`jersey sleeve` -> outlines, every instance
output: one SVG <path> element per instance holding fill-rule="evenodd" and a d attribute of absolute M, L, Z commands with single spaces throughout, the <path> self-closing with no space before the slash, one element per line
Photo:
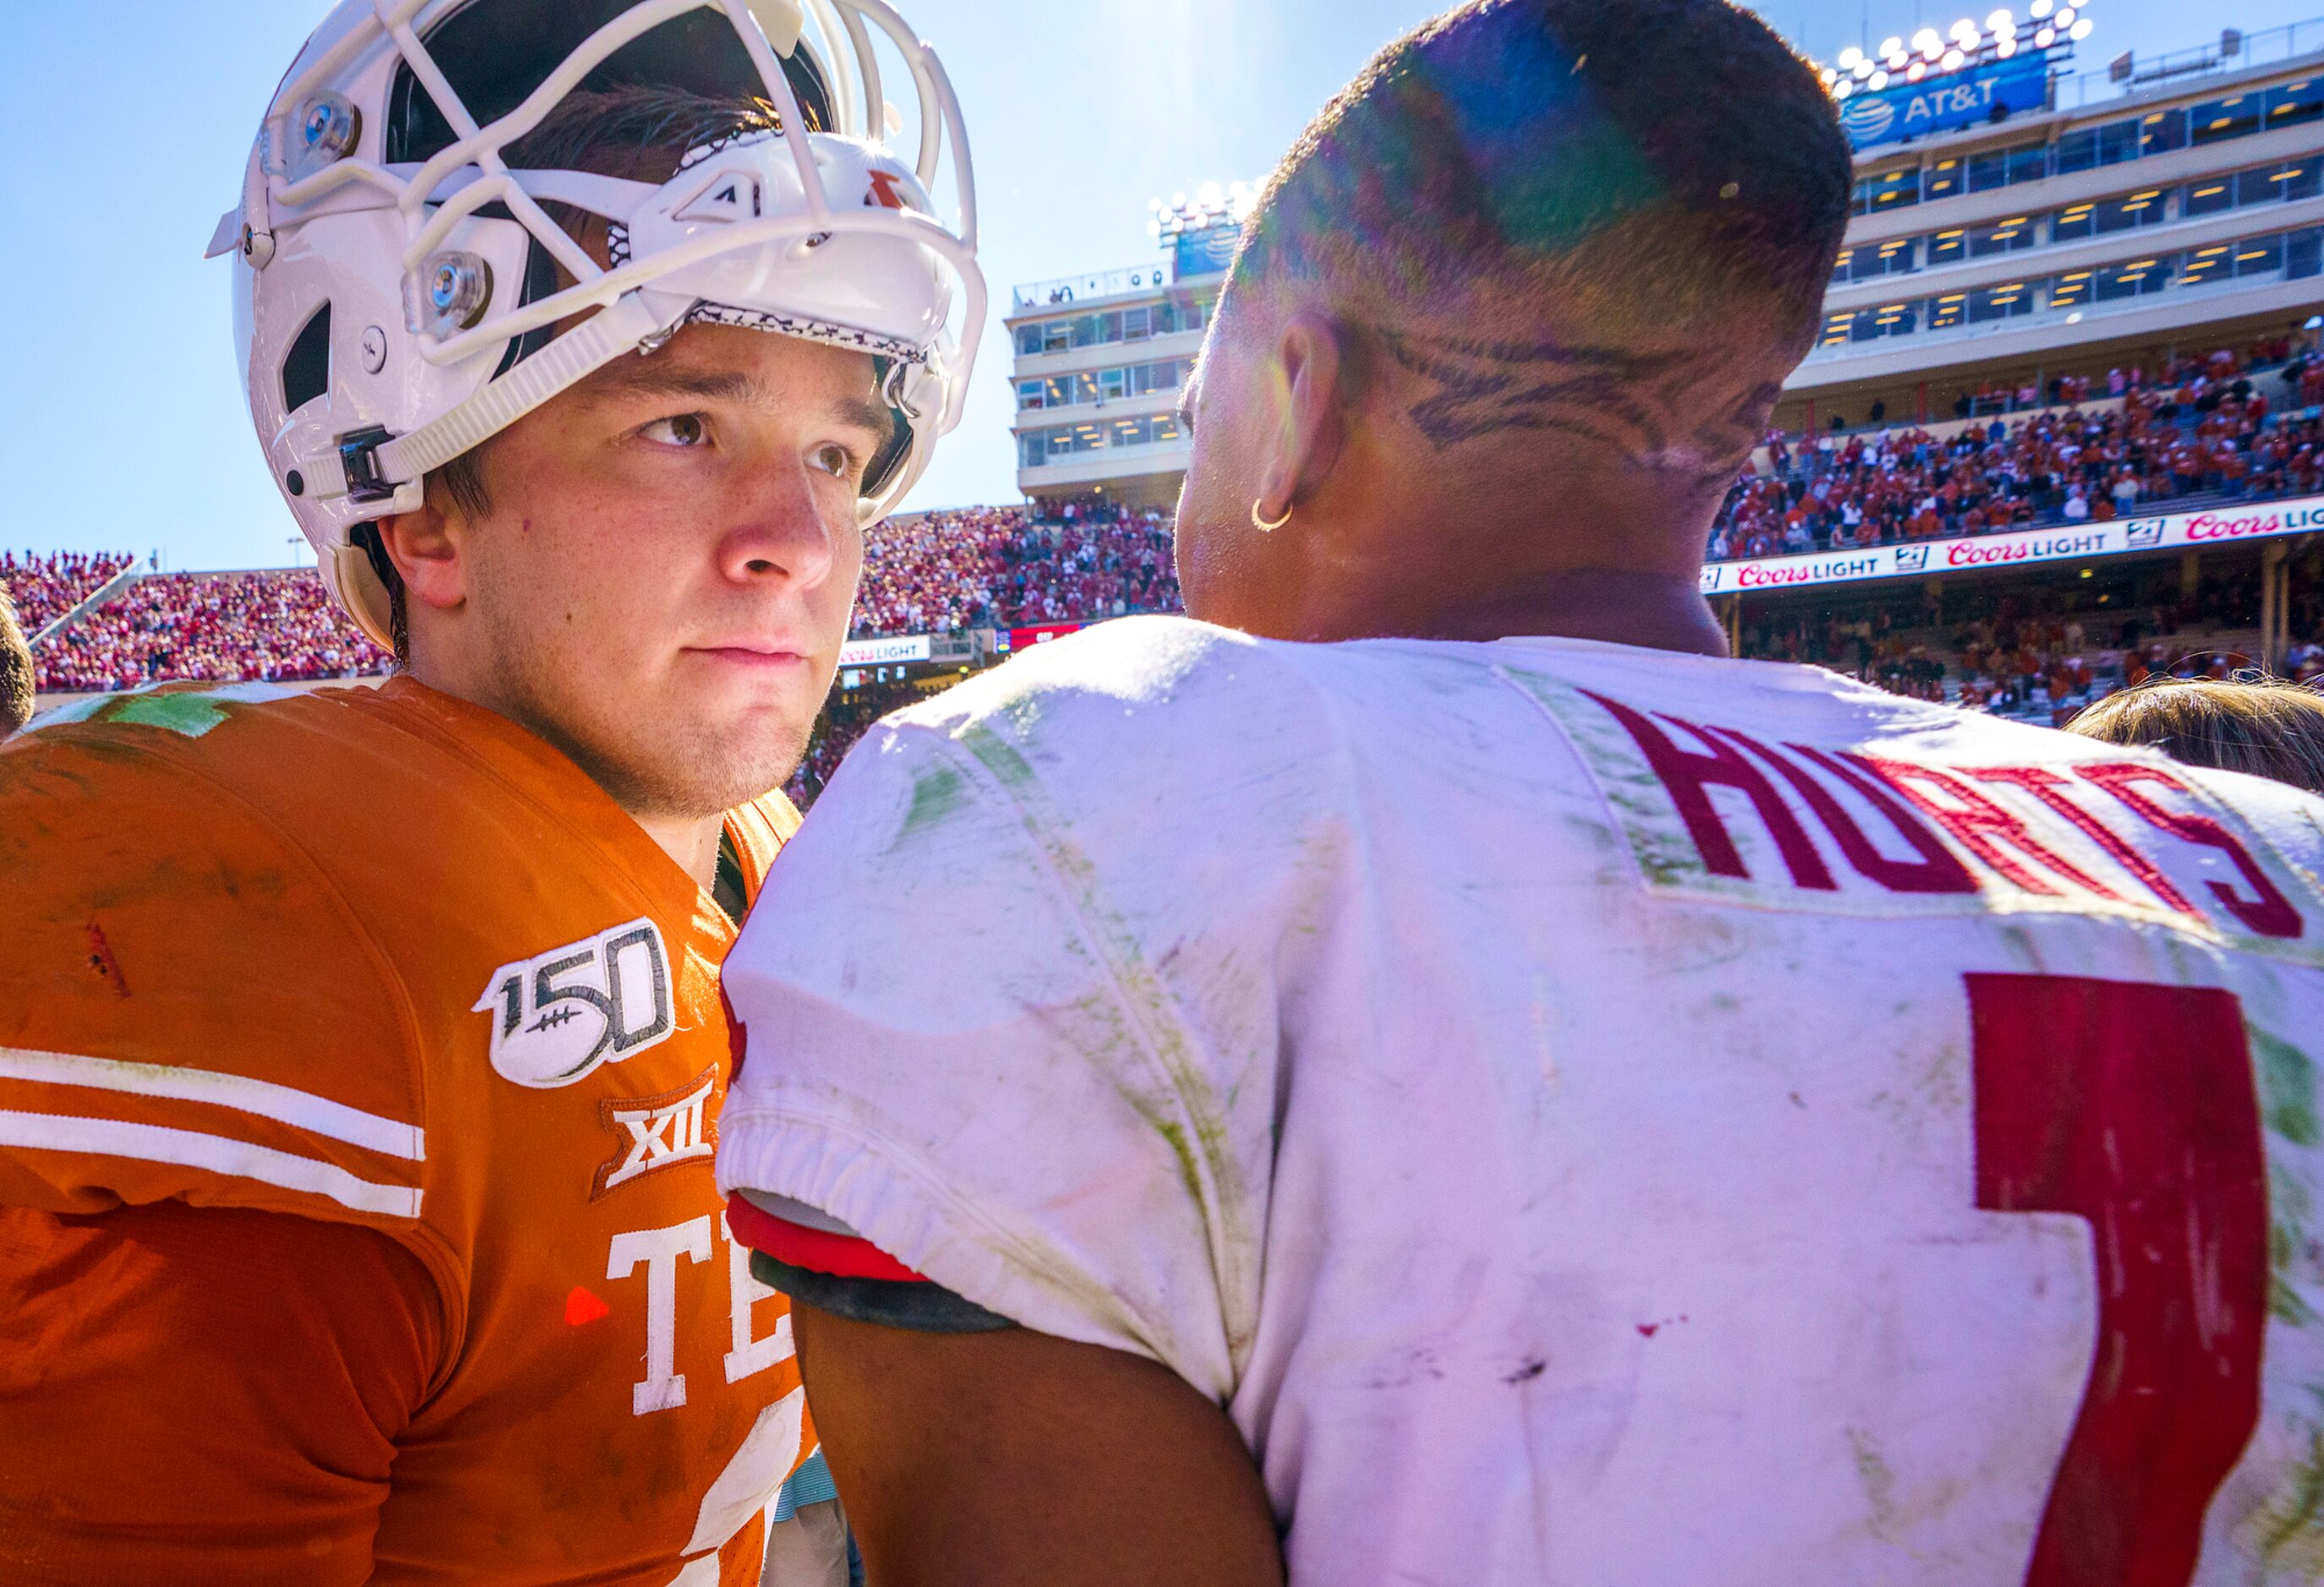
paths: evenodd
<path fill-rule="evenodd" d="M 387 1494 L 395 1439 L 438 1374 L 445 1339 L 431 1278 L 415 1256 L 383 1232 L 272 1213 L 168 1204 L 79 1216 L 0 1207 L 0 1583 L 215 1582 L 324 1587 L 370 1580 L 379 1509 Z"/>
<path fill-rule="evenodd" d="M 1234 666 L 1056 645 L 937 711 L 890 722 L 852 755 L 783 855 L 723 976 L 748 1046 L 721 1122 L 721 1186 L 788 1199 L 846 1231 L 817 1241 L 732 1213 L 740 1236 L 796 1271 L 776 1277 L 808 1305 L 922 1278 L 984 1312 L 1042 1332 L 1148 1356 L 1218 1398 L 1232 1392 L 1254 1326 L 1277 1084 L 1277 971 L 1314 900 L 1322 810 L 1297 769 L 1327 753 L 1311 715 L 1252 704 L 1273 697 L 1236 687 Z M 1270 724 L 1264 767 L 1190 761 L 1204 721 L 1250 720 L 1254 708 Z M 1192 623 L 1139 636 L 1135 623 L 1112 642 L 1137 650 Z"/>
<path fill-rule="evenodd" d="M 261 808 L 167 752 L 69 727 L 34 730 L 0 749 L 0 1204 L 76 1213 L 169 1200 L 278 1212 L 409 1232 L 420 1218 L 426 1142 L 408 1014 L 360 918 L 305 852 Z M 351 825 L 347 842 L 375 840 Z"/>

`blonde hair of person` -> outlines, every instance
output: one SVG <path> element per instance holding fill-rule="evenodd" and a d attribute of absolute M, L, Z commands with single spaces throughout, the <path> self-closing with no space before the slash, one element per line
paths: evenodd
<path fill-rule="evenodd" d="M 2066 731 L 2107 743 L 2154 748 L 2183 763 L 2255 775 L 2324 795 L 2324 696 L 2310 688 L 2264 676 L 2245 680 L 2159 678 L 2114 695 L 2084 711 L 2070 723 Z"/>

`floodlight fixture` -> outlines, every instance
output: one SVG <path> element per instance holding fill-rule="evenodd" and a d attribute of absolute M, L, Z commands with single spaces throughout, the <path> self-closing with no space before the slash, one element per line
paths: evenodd
<path fill-rule="evenodd" d="M 1837 64 L 1840 69 L 1852 69 L 1865 59 L 1863 51 L 1856 46 L 1851 45 L 1842 49 L 1837 58 Z"/>
<path fill-rule="evenodd" d="M 1855 88 L 1854 81 L 1848 79 L 1842 79 L 1832 88 L 1831 94 L 1836 100 L 1848 98 Z"/>
<path fill-rule="evenodd" d="M 2078 20 L 2069 32 L 2069 37 L 2073 41 L 2078 42 L 2087 39 L 2093 31 L 2093 24 L 2087 16 Z"/>
<path fill-rule="evenodd" d="M 1881 44 L 1878 54 L 1885 58 L 1900 53 L 1904 48 L 1904 41 L 1899 36 L 1891 36 Z"/>
<path fill-rule="evenodd" d="M 2037 32 L 2034 38 L 2036 48 L 2048 49 L 2055 43 L 2057 36 L 2055 31 L 2052 27 L 2044 26 Z"/>
<path fill-rule="evenodd" d="M 1890 79 L 1889 74 L 1885 70 L 1876 70 L 1867 85 L 1869 89 L 1876 92 L 1884 89 L 1889 85 Z"/>

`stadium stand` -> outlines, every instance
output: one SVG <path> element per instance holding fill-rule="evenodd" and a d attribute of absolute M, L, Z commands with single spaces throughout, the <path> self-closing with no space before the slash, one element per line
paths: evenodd
<path fill-rule="evenodd" d="M 2288 348 L 2267 346 L 2279 356 L 2267 363 L 2228 350 L 2182 361 L 2151 383 L 2133 372 L 2115 372 L 2122 391 L 2085 410 L 2088 382 L 2058 383 L 2064 402 L 2009 421 L 1998 416 L 1949 424 L 1941 435 L 1928 427 L 1769 437 L 1765 471 L 1748 472 L 1731 491 L 1709 539 L 1709 557 L 1724 560 L 1962 536 L 2040 524 L 2111 520 L 2164 502 L 2181 507 L 2207 499 L 2249 500 L 2312 493 L 2324 486 L 2324 358 L 2288 356 Z"/>
<path fill-rule="evenodd" d="M 28 552 L 0 552 L 0 582 L 9 587 L 23 627 L 28 636 L 37 633 L 133 565 L 135 558 L 127 553 Z"/>
<path fill-rule="evenodd" d="M 389 657 L 337 613 L 318 577 L 308 570 L 214 575 L 164 575 L 143 577 L 34 651 L 42 691 L 119 690 L 164 678 L 223 681 L 291 681 L 359 676 L 383 670 Z"/>
<path fill-rule="evenodd" d="M 862 637 L 1028 625 L 1179 608 L 1168 521 L 1157 510 L 1084 512 L 1075 503 L 1068 516 L 1044 520 L 1019 507 L 931 512 L 875 529 L 867 539 L 864 571 L 853 632 Z"/>

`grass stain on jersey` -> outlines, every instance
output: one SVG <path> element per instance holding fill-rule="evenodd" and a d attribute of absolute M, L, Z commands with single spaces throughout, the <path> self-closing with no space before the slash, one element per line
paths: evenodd
<path fill-rule="evenodd" d="M 1020 750 L 988 722 L 970 722 L 954 737 L 1010 794 L 1027 835 L 1055 876 L 1111 985 L 1083 1004 L 1084 1011 L 1115 1028 L 1111 1040 L 1082 1046 L 1083 1054 L 1103 1070 L 1117 1093 L 1171 1149 L 1204 1227 L 1218 1273 L 1230 1360 L 1238 1372 L 1244 1363 L 1258 1315 L 1258 1276 L 1247 1259 L 1256 1249 L 1250 1196 L 1231 1142 L 1223 1105 L 1188 1047 L 1187 1030 L 1170 992 L 1144 957 L 1132 927 L 1110 903 L 1093 862 L 1070 835 L 1069 823 L 1050 806 L 1038 775 Z M 1160 1072 L 1168 1087 L 1167 1098 L 1134 1080 L 1114 1056 L 1119 1051 L 1142 1056 Z M 1030 701 L 1019 701 L 1002 717 L 1021 733 L 1039 715 Z"/>
<path fill-rule="evenodd" d="M 1855 1471 L 1871 1512 L 1871 1529 L 1875 1536 L 1887 1538 L 1896 1518 L 1894 1502 L 1895 1474 L 1868 1434 L 1861 1428 L 1850 1427 L 1846 1430 Z"/>
<path fill-rule="evenodd" d="M 2324 1131 L 2319 1131 L 2316 1105 L 2316 1077 L 2313 1061 L 2301 1048 L 2246 1020 L 2246 1034 L 2257 1062 L 2260 1088 L 2264 1103 L 2264 1117 L 2270 1130 L 2303 1148 L 2316 1146 Z"/>
<path fill-rule="evenodd" d="M 905 841 L 944 822 L 968 803 L 967 781 L 954 767 L 939 762 L 930 766 L 914 768 L 912 775 L 912 798 L 896 839 L 890 846 L 890 853 Z"/>
<path fill-rule="evenodd" d="M 2234 1542 L 2272 1578 L 2282 1571 L 2306 1582 L 2324 1577 L 2324 1434 L 2310 1427 L 2308 1458 L 2296 1463 L 2282 1487 L 2233 1530 Z"/>
<path fill-rule="evenodd" d="M 190 739 L 199 739 L 226 722 L 228 706 L 263 703 L 291 697 L 297 691 L 268 683 L 245 683 L 211 690 L 143 692 L 106 697 L 91 715 L 106 723 L 160 728 Z"/>

